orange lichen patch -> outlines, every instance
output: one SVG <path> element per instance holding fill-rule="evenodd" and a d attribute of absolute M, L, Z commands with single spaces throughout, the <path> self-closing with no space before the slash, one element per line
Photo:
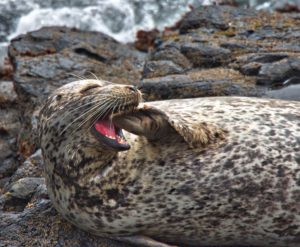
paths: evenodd
<path fill-rule="evenodd" d="M 33 208 L 34 207 L 34 203 L 28 203 L 25 208 Z"/>
<path fill-rule="evenodd" d="M 140 50 L 141 51 L 148 51 L 149 49 L 153 49 L 155 45 L 154 43 L 155 39 L 159 37 L 160 33 L 157 29 L 152 29 L 154 30 L 147 31 L 139 30 L 137 33 L 137 35 L 136 40 L 134 44 L 136 49 Z"/>
<path fill-rule="evenodd" d="M 3 66 L 0 66 L 0 76 L 2 79 L 3 80 L 10 80 L 12 79 L 13 71 L 13 67 L 11 62 L 9 58 L 7 57 L 5 58 L 4 59 Z"/>
<path fill-rule="evenodd" d="M 222 31 L 224 30 L 222 30 L 218 32 L 214 33 L 214 36 L 219 36 L 223 35 L 229 37 L 234 37 L 236 34 L 237 33 L 235 28 L 229 28 L 229 29 Z"/>
<path fill-rule="evenodd" d="M 175 40 L 179 40 L 180 36 L 179 38 L 179 33 L 178 31 L 164 30 L 161 37 L 162 40 L 168 40 L 170 39 Z"/>
<path fill-rule="evenodd" d="M 300 9 L 298 5 L 296 4 L 290 3 L 286 3 L 281 7 L 275 9 L 279 12 L 285 13 L 286 11 L 286 13 L 293 12 L 300 12 Z"/>
<path fill-rule="evenodd" d="M 27 140 L 22 140 L 19 144 L 19 152 L 25 159 L 29 158 L 29 156 L 33 153 L 35 149 L 35 145 L 34 144 Z"/>
<path fill-rule="evenodd" d="M 52 48 L 48 48 L 41 51 L 25 50 L 22 52 L 18 54 L 21 55 L 28 56 L 30 57 L 43 56 L 49 54 L 53 54 L 57 52 L 57 50 L 55 48 L 51 47 Z M 13 54 L 17 54 L 18 52 L 14 49 L 12 47 L 10 53 Z"/>

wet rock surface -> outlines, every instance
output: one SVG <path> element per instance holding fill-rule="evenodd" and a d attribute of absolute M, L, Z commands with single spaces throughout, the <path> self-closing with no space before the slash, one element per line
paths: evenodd
<path fill-rule="evenodd" d="M 40 199 L 42 200 L 32 202 L 27 205 L 22 212 L 5 212 L 0 214 L 0 240 L 2 246 L 55 246 L 59 247 L 68 246 L 74 246 L 78 247 L 85 246 L 116 247 L 128 247 L 128 245 L 116 241 L 97 237 L 84 232 L 74 227 L 60 217 L 53 208 L 49 199 Z"/>
<path fill-rule="evenodd" d="M 271 85 L 277 83 L 284 83 L 285 81 L 292 80 L 298 80 L 300 83 L 300 59 L 297 57 L 289 57 L 291 58 L 284 59 L 280 61 L 272 63 L 266 63 L 263 65 L 261 67 L 258 74 L 258 78 L 257 82 L 258 84 L 262 84 Z"/>
<path fill-rule="evenodd" d="M 18 97 L 14 89 L 14 85 L 12 81 L 1 81 L 0 86 L 0 103 L 1 105 L 8 104 L 16 103 Z"/>
<path fill-rule="evenodd" d="M 24 98 L 31 100 L 35 99 L 35 102 L 39 102 L 54 89 L 79 77 L 91 77 L 91 72 L 100 78 L 118 83 L 134 84 L 138 82 L 143 61 L 144 54 L 126 45 L 119 44 L 113 39 L 103 34 L 92 32 L 88 32 L 59 27 L 47 27 L 17 38 L 13 40 L 9 48 L 9 54 L 16 69 L 14 73 L 14 79 L 17 91 Z"/>
<path fill-rule="evenodd" d="M 198 7 L 185 16 L 176 29 L 151 36 L 151 42 L 147 40 L 140 46 L 149 53 L 140 52 L 131 45 L 124 45 L 103 34 L 60 27 L 49 27 L 17 37 L 10 43 L 8 64 L 13 66 L 13 76 L 1 74 L 5 63 L 0 64 L 0 227 L 0 245 L 11 246 L 130 246 L 118 242 L 93 236 L 74 227 L 61 218 L 51 205 L 43 179 L 43 162 L 37 139 L 37 124 L 39 111 L 44 101 L 53 90 L 64 84 L 79 78 L 91 78 L 96 77 L 118 83 L 137 85 L 143 91 L 145 100 L 158 100 L 162 99 L 233 95 L 281 98 L 279 91 L 268 91 L 268 87 L 283 85 L 292 85 L 293 98 L 284 95 L 284 99 L 295 99 L 295 90 L 300 90 L 295 84 L 299 83 L 300 73 L 300 14 L 288 14 L 270 13 L 224 6 Z"/>

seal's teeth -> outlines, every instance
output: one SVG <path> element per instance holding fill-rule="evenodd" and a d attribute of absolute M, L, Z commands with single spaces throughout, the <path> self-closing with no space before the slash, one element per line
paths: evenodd
<path fill-rule="evenodd" d="M 118 143 L 123 144 L 127 144 L 127 141 L 121 136 L 117 135 L 116 138 Z"/>
<path fill-rule="evenodd" d="M 116 139 L 114 137 L 109 135 L 104 135 L 108 138 L 111 139 Z"/>

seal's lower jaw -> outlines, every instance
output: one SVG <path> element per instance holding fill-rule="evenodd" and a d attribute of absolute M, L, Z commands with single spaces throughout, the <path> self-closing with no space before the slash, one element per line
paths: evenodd
<path fill-rule="evenodd" d="M 130 149 L 130 146 L 126 140 L 123 134 L 122 129 L 115 126 L 113 122 L 108 118 L 104 118 L 106 119 L 99 119 L 93 126 L 91 130 L 93 135 L 101 142 L 108 146 L 118 150 L 119 151 L 124 151 Z"/>

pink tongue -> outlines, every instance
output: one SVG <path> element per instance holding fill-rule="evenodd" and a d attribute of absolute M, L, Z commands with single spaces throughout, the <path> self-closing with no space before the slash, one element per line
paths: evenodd
<path fill-rule="evenodd" d="M 114 124 L 111 121 L 107 120 L 100 120 L 96 122 L 95 127 L 97 131 L 106 136 L 110 138 L 116 139 L 116 133 Z"/>

